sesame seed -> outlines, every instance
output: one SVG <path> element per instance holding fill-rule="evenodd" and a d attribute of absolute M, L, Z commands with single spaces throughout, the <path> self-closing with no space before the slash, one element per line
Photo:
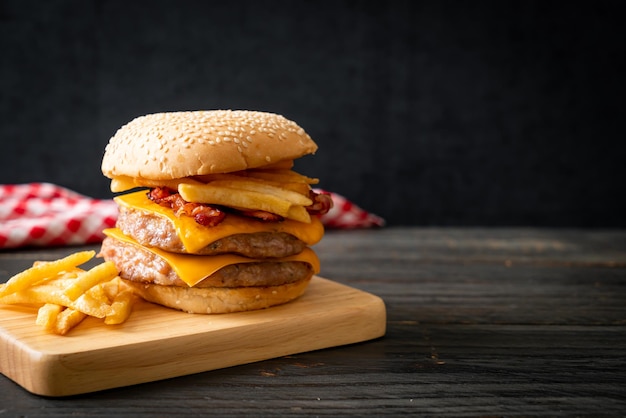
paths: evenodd
<path fill-rule="evenodd" d="M 122 126 L 111 139 L 104 150 L 107 155 L 106 167 L 108 171 L 116 175 L 137 175 L 137 158 L 143 158 L 151 164 L 145 168 L 147 176 L 160 169 L 168 172 L 172 170 L 168 163 L 159 157 L 166 152 L 175 153 L 198 146 L 212 146 L 228 142 L 234 143 L 239 153 L 246 153 L 254 142 L 255 136 L 259 134 L 268 140 L 292 141 L 305 143 L 311 139 L 301 127 L 280 115 L 261 112 L 230 110 L 173 112 L 159 113 L 141 116 Z M 262 156 L 268 163 L 280 159 L 272 155 Z M 255 157 L 246 155 L 246 159 Z M 198 149 L 199 154 L 205 151 Z M 124 155 L 124 149 L 129 151 Z M 200 161 L 204 165 L 211 165 Z M 190 170 L 196 170 L 192 166 Z"/>

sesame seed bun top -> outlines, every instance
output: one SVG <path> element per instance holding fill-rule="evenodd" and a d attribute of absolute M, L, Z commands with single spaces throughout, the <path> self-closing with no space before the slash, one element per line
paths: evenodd
<path fill-rule="evenodd" d="M 276 114 L 252 111 L 216 110 L 162 113 L 152 114 L 139 117 L 120 128 L 110 140 L 106 148 L 101 167 L 104 175 L 110 178 L 121 176 L 159 180 L 173 179 L 205 174 L 224 173 L 260 167 L 285 160 L 291 160 L 316 152 L 317 146 L 306 132 L 294 122 Z"/>

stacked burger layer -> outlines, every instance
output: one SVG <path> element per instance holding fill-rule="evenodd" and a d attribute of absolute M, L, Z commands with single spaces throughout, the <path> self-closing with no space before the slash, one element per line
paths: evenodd
<path fill-rule="evenodd" d="M 303 294 L 312 276 L 319 271 L 319 261 L 311 247 L 323 237 L 324 229 L 318 217 L 333 207 L 331 197 L 310 188 L 318 181 L 293 171 L 294 160 L 317 150 L 317 146 L 305 131 L 294 122 L 276 114 L 248 111 L 194 111 L 152 114 L 137 118 L 118 130 L 107 146 L 102 163 L 102 173 L 111 179 L 111 191 L 123 193 L 114 198 L 120 210 L 115 227 L 105 230 L 106 237 L 102 243 L 101 256 L 115 263 L 122 278 L 146 300 L 192 313 L 222 313 L 260 309 L 287 302 Z"/>

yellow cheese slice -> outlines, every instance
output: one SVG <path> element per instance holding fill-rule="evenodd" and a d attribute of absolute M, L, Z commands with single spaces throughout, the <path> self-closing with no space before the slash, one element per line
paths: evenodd
<path fill-rule="evenodd" d="M 287 219 L 280 222 L 264 222 L 232 214 L 227 214 L 224 220 L 217 226 L 207 227 L 198 224 L 192 217 L 184 216 L 177 217 L 171 209 L 158 205 L 147 198 L 145 190 L 114 197 L 118 205 L 154 214 L 169 219 L 173 224 L 186 250 L 190 253 L 194 253 L 221 238 L 239 233 L 272 232 L 285 232 L 293 235 L 308 245 L 313 245 L 321 240 L 325 231 L 320 220 L 316 217 L 311 217 L 311 223 L 305 223 Z"/>
<path fill-rule="evenodd" d="M 254 259 L 232 254 L 216 255 L 210 256 L 170 253 L 156 248 L 142 246 L 133 239 L 125 235 L 117 228 L 110 228 L 103 231 L 105 235 L 136 246 L 153 253 L 166 260 L 179 276 L 188 286 L 192 287 L 204 279 L 222 268 L 232 264 L 256 262 L 263 260 Z M 320 270 L 320 263 L 318 258 L 314 251 L 307 247 L 301 253 L 287 257 L 270 260 L 278 262 L 291 261 L 300 261 L 305 262 L 311 265 L 316 275 Z"/>

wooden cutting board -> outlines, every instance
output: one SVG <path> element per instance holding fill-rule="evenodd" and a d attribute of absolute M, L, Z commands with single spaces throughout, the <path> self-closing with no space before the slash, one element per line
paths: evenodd
<path fill-rule="evenodd" d="M 382 298 L 320 277 L 314 277 L 305 294 L 291 303 L 258 311 L 216 315 L 194 315 L 176 311 L 145 302 L 137 303 L 128 321 L 122 325 L 110 326 L 95 318 L 88 318 L 64 337 L 47 333 L 35 325 L 36 311 L 31 308 L 2 306 L 0 310 L 0 372 L 32 393 L 48 396 L 65 396 L 136 384 L 238 365 L 298 353 L 369 340 L 383 336 L 386 328 L 386 311 Z"/>

